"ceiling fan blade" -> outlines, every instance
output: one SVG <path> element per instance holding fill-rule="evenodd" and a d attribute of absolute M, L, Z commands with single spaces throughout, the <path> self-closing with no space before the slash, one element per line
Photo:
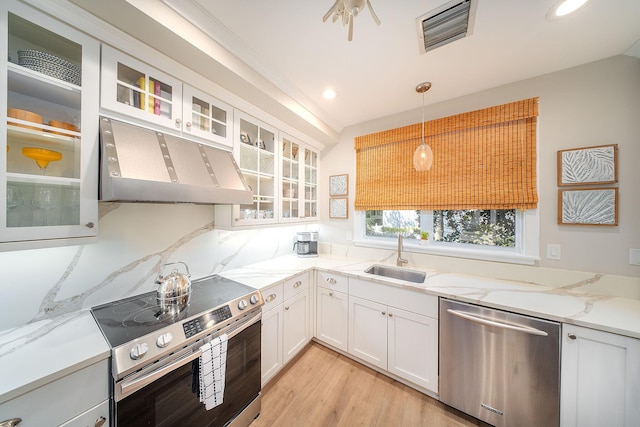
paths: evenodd
<path fill-rule="evenodd" d="M 353 22 L 354 20 L 352 15 L 349 15 L 349 30 L 348 41 L 352 41 L 353 35 Z"/>
<path fill-rule="evenodd" d="M 344 0 L 336 0 L 332 7 L 329 10 L 324 16 L 323 18 L 323 22 L 325 22 L 331 14 L 335 12 L 338 7 L 338 5 Z M 335 18 L 334 21 L 335 23 Z"/>
<path fill-rule="evenodd" d="M 373 18 L 377 25 L 381 25 L 381 21 L 380 20 L 374 11 L 372 6 L 370 2 L 370 0 L 367 0 L 366 2 L 370 12 Z"/>

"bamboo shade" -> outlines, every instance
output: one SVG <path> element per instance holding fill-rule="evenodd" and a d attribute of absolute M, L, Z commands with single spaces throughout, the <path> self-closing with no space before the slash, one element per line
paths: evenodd
<path fill-rule="evenodd" d="M 412 209 L 447 210 L 488 209 L 533 209 L 537 207 L 536 168 L 536 133 L 538 110 L 538 98 L 529 99 L 425 122 L 425 141 L 433 150 L 433 167 L 427 172 L 416 172 L 413 166 L 413 152 L 421 140 L 422 128 L 420 123 L 355 138 L 356 160 L 356 185 L 355 210 L 399 210 Z"/>

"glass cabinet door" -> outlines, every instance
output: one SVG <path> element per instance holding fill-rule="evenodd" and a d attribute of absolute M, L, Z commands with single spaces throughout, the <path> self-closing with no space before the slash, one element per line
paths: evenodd
<path fill-rule="evenodd" d="M 302 154 L 299 144 L 283 136 L 282 145 L 281 178 L 281 212 L 280 210 L 281 219 L 297 219 L 299 216 L 300 183 L 299 172 L 299 158 Z"/>
<path fill-rule="evenodd" d="M 276 221 L 275 210 L 275 183 L 276 153 L 277 142 L 275 130 L 268 128 L 249 118 L 239 118 L 238 149 L 239 166 L 247 183 L 253 192 L 253 203 L 249 205 L 239 205 L 239 222 L 249 223 L 264 222 L 272 222 Z"/>
<path fill-rule="evenodd" d="M 104 108 L 132 117 L 151 122 L 174 129 L 182 130 L 182 85 L 180 81 L 116 50 L 104 45 L 102 48 L 101 103 Z"/>
<path fill-rule="evenodd" d="M 97 60 L 99 49 L 98 42 L 77 34 L 81 42 L 64 36 L 76 35 L 75 31 L 58 27 L 56 32 L 32 22 L 47 23 L 49 19 L 29 10 L 30 21 L 10 11 L 6 11 L 8 35 L 6 73 L 6 120 L 4 124 L 4 162 L 3 190 L 5 202 L 2 241 L 44 240 L 52 238 L 96 236 L 97 221 L 97 136 L 98 90 L 96 81 L 92 91 L 83 87 L 84 80 L 98 72 Z M 94 55 L 93 65 L 85 66 L 87 51 Z M 92 95 L 95 105 L 91 106 L 88 100 Z M 93 168 L 89 169 L 89 163 L 93 161 Z M 51 21 L 52 26 L 61 24 Z M 24 6 L 15 6 L 19 11 Z M 90 134 L 95 138 L 85 137 Z"/>
<path fill-rule="evenodd" d="M 209 95 L 188 86 L 184 84 L 183 89 L 184 100 L 183 105 L 184 132 L 196 136 L 231 147 L 233 146 L 232 132 L 231 128 L 233 121 L 233 111 L 231 107 Z"/>
<path fill-rule="evenodd" d="M 317 219 L 318 216 L 317 211 L 317 186 L 318 164 L 318 153 L 305 147 L 304 154 L 304 217 L 308 219 Z"/>

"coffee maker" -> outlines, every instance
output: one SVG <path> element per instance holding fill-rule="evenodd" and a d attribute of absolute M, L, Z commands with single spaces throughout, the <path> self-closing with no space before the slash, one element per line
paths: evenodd
<path fill-rule="evenodd" d="M 294 244 L 293 248 L 296 252 L 299 257 L 317 257 L 318 255 L 317 245 L 318 233 L 316 232 L 297 232 L 297 240 Z"/>

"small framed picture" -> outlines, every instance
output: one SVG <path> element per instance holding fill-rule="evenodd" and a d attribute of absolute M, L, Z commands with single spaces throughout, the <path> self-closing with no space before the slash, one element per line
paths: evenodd
<path fill-rule="evenodd" d="M 614 226 L 618 226 L 618 188 L 583 188 L 581 189 L 559 190 L 558 197 L 558 224 L 565 225 L 583 225 Z"/>
<path fill-rule="evenodd" d="M 618 182 L 618 173 L 617 166 L 618 148 L 617 144 L 587 147 L 563 150 L 558 151 L 557 156 L 557 163 L 558 167 L 557 176 L 557 182 L 558 186 L 567 186 L 597 184 L 610 184 Z"/>
<path fill-rule="evenodd" d="M 348 219 L 348 198 L 330 198 L 329 201 L 329 218 Z"/>
<path fill-rule="evenodd" d="M 329 183 L 329 193 L 330 197 L 339 196 L 348 196 L 348 174 L 343 174 L 341 175 L 334 175 L 329 177 L 330 182 Z"/>

